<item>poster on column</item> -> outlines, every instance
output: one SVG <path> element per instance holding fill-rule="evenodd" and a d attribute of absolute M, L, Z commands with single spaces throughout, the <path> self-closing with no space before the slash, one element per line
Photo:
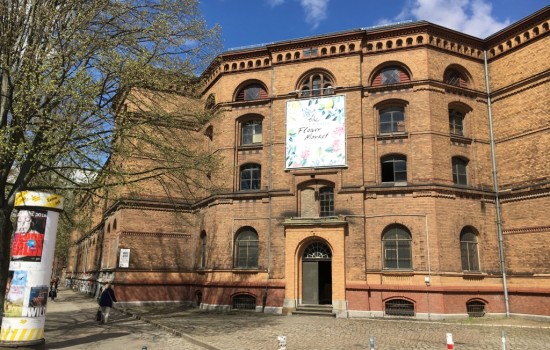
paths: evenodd
<path fill-rule="evenodd" d="M 327 167 L 346 167 L 346 129 L 345 96 L 341 95 L 287 101 L 286 149 L 285 168 L 289 169 Z"/>
<path fill-rule="evenodd" d="M 27 281 L 27 271 L 9 271 L 6 289 L 6 294 L 4 304 L 4 315 L 10 317 L 21 317 L 24 303 L 25 289 Z"/>
<path fill-rule="evenodd" d="M 13 239 L 11 255 L 11 261 L 18 261 L 41 262 L 46 228 L 47 216 L 47 210 L 20 210 L 17 216 L 17 224 Z"/>

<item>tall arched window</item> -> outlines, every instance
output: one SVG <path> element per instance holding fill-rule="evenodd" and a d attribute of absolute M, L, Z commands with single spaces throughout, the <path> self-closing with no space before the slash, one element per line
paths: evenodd
<path fill-rule="evenodd" d="M 459 185 L 468 185 L 468 181 L 467 170 L 468 161 L 462 158 L 458 157 L 453 157 L 452 160 L 452 167 L 453 183 Z"/>
<path fill-rule="evenodd" d="M 207 241 L 207 237 L 206 232 L 203 231 L 201 234 L 200 239 L 200 249 L 201 253 L 200 258 L 200 268 L 205 268 L 206 266 L 206 255 Z"/>
<path fill-rule="evenodd" d="M 261 166 L 258 164 L 246 164 L 241 167 L 240 176 L 240 190 L 255 190 L 260 189 L 261 183 Z"/>
<path fill-rule="evenodd" d="M 258 268 L 258 248 L 259 244 L 258 237 L 257 233 L 251 228 L 245 228 L 236 236 L 235 243 L 235 255 L 234 266 L 237 268 L 242 268 L 249 269 Z"/>
<path fill-rule="evenodd" d="M 453 135 L 463 136 L 464 134 L 464 116 L 465 116 L 463 112 L 455 109 L 449 109 L 449 121 L 450 133 Z"/>
<path fill-rule="evenodd" d="M 383 249 L 384 269 L 412 269 L 411 237 L 410 233 L 400 226 L 392 226 L 384 232 L 382 240 Z"/>
<path fill-rule="evenodd" d="M 464 228 L 460 235 L 460 248 L 461 254 L 462 270 L 467 271 L 480 271 L 479 263 L 478 250 L 478 246 L 477 237 L 474 231 L 470 228 Z"/>
<path fill-rule="evenodd" d="M 327 73 L 317 72 L 307 76 L 303 78 L 299 84 L 300 96 L 305 97 L 328 95 L 333 94 L 333 80 Z"/>

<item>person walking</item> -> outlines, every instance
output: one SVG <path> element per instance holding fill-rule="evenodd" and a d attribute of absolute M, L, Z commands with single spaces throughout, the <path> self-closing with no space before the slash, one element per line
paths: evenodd
<path fill-rule="evenodd" d="M 110 311 L 113 306 L 113 302 L 117 302 L 117 300 L 114 291 L 111 287 L 111 283 L 106 283 L 105 287 L 102 292 L 99 299 L 99 304 L 101 311 L 102 317 L 100 323 L 107 323 L 109 316 Z"/>
<path fill-rule="evenodd" d="M 52 287 L 49 292 L 49 296 L 51 299 L 51 301 L 55 301 L 55 299 L 57 296 L 57 288 L 54 288 Z"/>

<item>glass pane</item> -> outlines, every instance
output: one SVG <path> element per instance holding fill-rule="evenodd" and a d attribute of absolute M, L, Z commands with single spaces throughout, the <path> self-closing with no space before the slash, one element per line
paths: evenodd
<path fill-rule="evenodd" d="M 244 99 L 247 100 L 252 100 L 259 99 L 260 97 L 260 87 L 258 86 L 252 86 L 245 89 Z"/>
<path fill-rule="evenodd" d="M 400 73 L 398 69 L 394 67 L 390 67 L 385 69 L 381 72 L 382 84 L 390 84 L 399 83 L 400 81 Z"/>

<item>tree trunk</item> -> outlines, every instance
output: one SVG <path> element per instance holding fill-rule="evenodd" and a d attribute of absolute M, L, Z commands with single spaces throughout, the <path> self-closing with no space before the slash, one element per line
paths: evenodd
<path fill-rule="evenodd" d="M 13 227 L 10 217 L 13 209 L 9 208 L 2 208 L 0 211 L 0 304 L 1 310 L 0 315 L 3 316 L 4 308 L 4 303 L 6 292 L 6 287 L 9 269 L 11 250 L 11 239 Z"/>

